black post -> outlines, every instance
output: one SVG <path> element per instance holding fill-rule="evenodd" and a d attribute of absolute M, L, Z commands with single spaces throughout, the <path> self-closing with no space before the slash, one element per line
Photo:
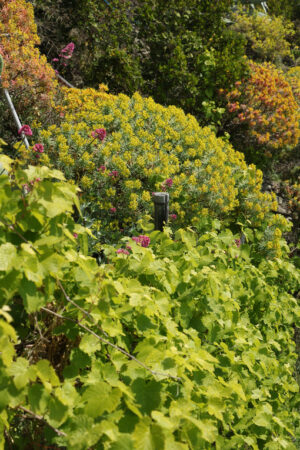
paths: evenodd
<path fill-rule="evenodd" d="M 153 194 L 154 208 L 155 230 L 158 230 L 163 231 L 163 227 L 167 224 L 168 220 L 169 212 L 169 194 L 164 192 L 157 192 Z"/>

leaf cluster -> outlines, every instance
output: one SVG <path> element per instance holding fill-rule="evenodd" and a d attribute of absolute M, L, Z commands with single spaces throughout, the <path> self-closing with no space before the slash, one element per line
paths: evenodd
<path fill-rule="evenodd" d="M 229 230 L 205 232 L 199 240 L 190 230 L 178 230 L 173 241 L 168 231 L 151 233 L 151 247 L 145 248 L 127 237 L 123 242 L 131 247 L 129 255 L 118 253 L 108 245 L 105 251 L 110 263 L 99 267 L 76 247 L 87 232 L 75 225 L 71 217 L 72 204 L 76 200 L 74 187 L 64 181 L 61 173 L 45 168 L 14 169 L 11 160 L 1 156 L 1 162 L 8 174 L 1 175 L 0 206 L 1 210 L 0 235 L 0 442 L 3 449 L 6 440 L 18 446 L 38 438 L 40 443 L 78 450 L 90 448 L 177 449 L 226 449 L 250 447 L 254 449 L 295 448 L 293 441 L 299 421 L 297 393 L 298 387 L 293 377 L 295 358 L 292 336 L 293 326 L 299 319 L 299 307 L 292 294 L 299 286 L 299 274 L 291 263 L 280 259 L 253 264 L 250 243 L 236 246 L 235 237 Z"/>

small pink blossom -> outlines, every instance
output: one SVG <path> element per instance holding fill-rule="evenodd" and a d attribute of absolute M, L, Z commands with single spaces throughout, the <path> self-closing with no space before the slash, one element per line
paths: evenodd
<path fill-rule="evenodd" d="M 170 178 L 169 178 L 165 180 L 165 185 L 169 187 L 171 187 L 173 184 L 173 180 Z"/>
<path fill-rule="evenodd" d="M 177 215 L 175 214 L 171 214 L 170 216 L 171 220 L 176 220 L 177 219 Z"/>
<path fill-rule="evenodd" d="M 100 172 L 105 172 L 106 168 L 104 165 L 101 165 L 97 170 L 98 172 L 102 171 Z"/>
<path fill-rule="evenodd" d="M 241 245 L 241 239 L 235 239 L 235 243 L 237 247 L 240 247 Z"/>
<path fill-rule="evenodd" d="M 122 254 L 129 255 L 129 251 L 121 248 L 120 248 L 116 250 L 117 254 Z"/>
<path fill-rule="evenodd" d="M 111 207 L 110 210 L 111 213 L 116 213 L 117 209 L 115 207 Z"/>
<path fill-rule="evenodd" d="M 78 234 L 77 233 L 73 233 L 73 236 L 76 240 L 78 238 Z"/>
<path fill-rule="evenodd" d="M 126 244 L 126 248 L 130 251 L 132 250 L 132 247 L 130 245 Z"/>
<path fill-rule="evenodd" d="M 72 42 L 68 44 L 61 50 L 59 57 L 60 56 L 66 59 L 70 59 L 72 56 L 75 46 L 73 42 Z"/>
<path fill-rule="evenodd" d="M 144 235 L 141 235 L 137 237 L 132 237 L 132 240 L 139 244 L 143 247 L 148 247 L 150 243 L 150 239 L 149 237 Z"/>
<path fill-rule="evenodd" d="M 54 58 L 53 57 L 52 62 L 58 62 L 60 60 L 58 58 Z"/>
<path fill-rule="evenodd" d="M 93 138 L 96 138 L 100 140 L 101 141 L 103 141 L 105 139 L 106 135 L 106 130 L 102 128 L 98 129 L 95 129 L 91 134 Z"/>
<path fill-rule="evenodd" d="M 118 171 L 115 170 L 111 172 L 110 171 L 109 176 L 116 177 L 114 178 L 118 177 Z"/>
<path fill-rule="evenodd" d="M 39 177 L 35 179 L 35 182 L 40 182 L 41 180 Z"/>
<path fill-rule="evenodd" d="M 36 143 L 33 147 L 33 149 L 35 152 L 42 153 L 44 152 L 44 147 L 43 145 L 38 143 L 37 145 Z"/>
<path fill-rule="evenodd" d="M 27 136 L 32 136 L 32 131 L 29 125 L 24 125 L 18 130 L 18 134 L 21 135 L 23 133 Z"/>

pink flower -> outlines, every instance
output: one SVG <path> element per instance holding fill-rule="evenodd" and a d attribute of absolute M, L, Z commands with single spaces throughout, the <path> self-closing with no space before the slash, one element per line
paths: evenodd
<path fill-rule="evenodd" d="M 116 250 L 117 254 L 122 254 L 129 255 L 129 251 L 121 248 L 120 248 Z"/>
<path fill-rule="evenodd" d="M 98 129 L 96 129 L 91 133 L 92 137 L 99 139 L 101 141 L 103 141 L 105 139 L 106 135 L 106 130 L 102 128 Z"/>
<path fill-rule="evenodd" d="M 113 208 L 110 208 L 110 212 L 112 213 L 116 213 L 116 211 L 117 211 L 115 207 L 111 207 Z"/>
<path fill-rule="evenodd" d="M 176 220 L 177 219 L 177 215 L 175 214 L 171 214 L 170 216 L 171 220 Z"/>
<path fill-rule="evenodd" d="M 76 240 L 78 238 L 78 234 L 77 233 L 73 233 L 73 236 Z"/>
<path fill-rule="evenodd" d="M 173 180 L 170 178 L 169 178 L 165 180 L 165 184 L 169 187 L 171 187 L 173 184 Z"/>
<path fill-rule="evenodd" d="M 43 145 L 38 143 L 37 145 L 36 143 L 33 147 L 33 149 L 35 152 L 42 153 L 44 152 L 44 147 Z"/>
<path fill-rule="evenodd" d="M 126 248 L 130 251 L 132 250 L 132 247 L 130 245 L 126 244 Z"/>
<path fill-rule="evenodd" d="M 132 237 L 132 240 L 139 244 L 143 247 L 148 247 L 150 243 L 150 239 L 149 237 L 144 235 L 141 235 L 137 237 Z"/>
<path fill-rule="evenodd" d="M 241 239 L 235 239 L 235 243 L 237 247 L 240 247 L 241 245 Z"/>
<path fill-rule="evenodd" d="M 35 182 L 40 182 L 41 180 L 39 177 L 35 179 Z"/>
<path fill-rule="evenodd" d="M 107 168 L 103 165 L 102 165 L 97 169 L 98 173 L 100 171 L 104 172 L 106 169 Z"/>
<path fill-rule="evenodd" d="M 52 62 L 58 62 L 60 60 L 58 58 L 54 58 L 53 57 Z"/>
<path fill-rule="evenodd" d="M 29 125 L 24 125 L 18 130 L 18 134 L 21 135 L 23 133 L 27 136 L 32 136 L 32 131 Z"/>
<path fill-rule="evenodd" d="M 115 170 L 111 172 L 110 171 L 109 176 L 116 177 L 114 178 L 118 177 L 118 171 Z"/>
<path fill-rule="evenodd" d="M 73 42 L 72 42 L 68 44 L 61 50 L 60 56 L 66 59 L 70 59 L 72 56 L 75 46 Z"/>

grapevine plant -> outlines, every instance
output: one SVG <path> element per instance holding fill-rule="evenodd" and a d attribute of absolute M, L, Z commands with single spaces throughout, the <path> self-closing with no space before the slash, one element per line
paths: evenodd
<path fill-rule="evenodd" d="M 292 294 L 299 288 L 300 274 L 285 257 L 269 260 L 263 258 L 254 265 L 251 242 L 243 245 L 231 231 L 212 228 L 199 238 L 189 229 L 179 229 L 172 240 L 169 228 L 163 233 L 155 231 L 135 239 L 124 237 L 119 249 L 106 245 L 105 252 L 109 263 L 99 266 L 87 253 L 87 230 L 73 221 L 73 209 L 78 207 L 77 188 L 65 180 L 62 173 L 44 166 L 22 169 L 5 155 L 0 160 L 7 173 L 0 177 L 0 447 L 33 448 L 36 443 L 77 450 L 94 449 L 246 449 L 263 449 L 296 448 L 294 443 L 299 431 L 299 407 L 298 386 L 293 376 L 295 361 L 292 325 L 299 321 L 300 310 Z"/>

